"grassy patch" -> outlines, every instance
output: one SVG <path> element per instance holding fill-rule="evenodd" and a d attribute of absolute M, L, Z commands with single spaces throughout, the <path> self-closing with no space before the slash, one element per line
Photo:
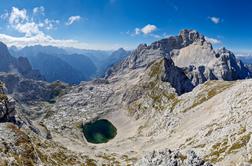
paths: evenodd
<path fill-rule="evenodd" d="M 228 148 L 228 141 L 229 140 L 225 139 L 221 142 L 219 142 L 213 145 L 211 150 L 210 154 L 205 157 L 205 159 L 212 163 L 215 163 L 223 159 L 224 158 L 224 154 Z"/>
<path fill-rule="evenodd" d="M 220 82 L 217 84 L 216 85 L 215 81 L 208 81 L 202 86 L 205 86 L 201 89 L 205 90 L 201 92 L 196 96 L 194 102 L 193 100 L 193 104 L 181 112 L 185 112 L 201 104 L 210 99 L 218 94 L 231 87 L 232 85 L 232 83 L 228 82 Z"/>
<path fill-rule="evenodd" d="M 151 78 L 156 77 L 157 79 L 161 77 L 160 76 L 162 72 L 162 70 L 164 66 L 164 60 L 163 59 L 159 61 L 154 63 L 151 67 L 150 70 L 149 75 Z"/>
<path fill-rule="evenodd" d="M 240 149 L 246 146 L 250 139 L 251 135 L 251 133 L 247 133 L 249 134 L 246 134 L 242 136 L 234 142 L 228 150 L 227 152 L 228 154 L 236 152 Z"/>
<path fill-rule="evenodd" d="M 0 102 L 4 102 L 8 101 L 8 99 L 7 95 L 3 94 L 0 94 Z"/>

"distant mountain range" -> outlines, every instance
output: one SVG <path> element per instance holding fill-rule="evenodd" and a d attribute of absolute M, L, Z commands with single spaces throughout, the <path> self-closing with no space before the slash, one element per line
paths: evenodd
<path fill-rule="evenodd" d="M 77 84 L 83 81 L 87 81 L 97 77 L 105 76 L 104 75 L 106 71 L 111 65 L 120 61 L 128 56 L 129 52 L 124 50 L 122 48 L 114 52 L 108 51 L 86 50 L 77 49 L 71 48 L 61 48 L 50 46 L 45 46 L 38 45 L 34 46 L 25 47 L 22 49 L 18 49 L 15 47 L 11 47 L 9 48 L 12 55 L 16 57 L 20 57 L 20 56 L 28 58 L 33 68 L 39 70 L 45 77 L 47 81 L 52 82 L 58 80 L 73 84 Z"/>
<path fill-rule="evenodd" d="M 245 64 L 252 64 L 252 55 L 240 55 L 236 57 L 241 60 L 243 60 L 241 61 Z"/>
<path fill-rule="evenodd" d="M 17 58 L 12 56 L 9 51 L 7 47 L 4 43 L 0 42 L 0 72 L 8 72 L 13 73 L 24 76 L 26 78 L 28 78 L 38 80 L 44 80 L 44 78 L 40 73 L 38 70 L 33 70 L 32 67 L 27 58 L 21 56 Z"/>

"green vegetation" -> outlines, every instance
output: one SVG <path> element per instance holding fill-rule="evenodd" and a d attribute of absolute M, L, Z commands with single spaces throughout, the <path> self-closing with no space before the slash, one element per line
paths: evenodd
<path fill-rule="evenodd" d="M 221 142 L 219 142 L 213 145 L 210 154 L 205 157 L 207 159 L 205 160 L 209 160 L 211 163 L 215 163 L 219 161 L 224 158 L 225 153 L 228 148 L 228 141 L 229 140 L 225 139 Z"/>
<path fill-rule="evenodd" d="M 3 94 L 0 94 L 0 102 L 6 102 L 8 99 L 7 95 Z"/>
<path fill-rule="evenodd" d="M 18 149 L 23 149 L 20 151 L 13 151 L 13 148 L 10 148 L 10 145 L 6 144 L 3 150 L 6 155 L 13 157 L 14 161 L 13 161 L 12 165 L 23 166 L 31 166 L 38 165 L 38 161 L 40 160 L 43 164 L 44 165 L 53 165 L 57 166 L 66 165 L 82 165 L 84 166 L 89 165 L 87 166 L 96 165 L 95 160 L 91 159 L 90 159 L 86 156 L 80 156 L 70 153 L 68 153 L 68 150 L 49 141 L 42 141 L 36 138 L 31 136 L 31 137 L 26 134 L 25 132 L 18 128 L 13 124 L 8 124 L 8 128 L 13 132 L 14 132 L 17 138 L 12 146 L 14 146 Z M 4 161 L 0 161 L 0 165 L 7 166 L 6 162 L 3 160 Z M 81 161 L 86 161 L 82 164 Z"/>
<path fill-rule="evenodd" d="M 251 133 L 247 133 L 249 134 L 246 134 L 242 136 L 232 144 L 230 148 L 229 148 L 227 153 L 229 153 L 227 154 L 233 153 L 242 148 L 243 147 L 245 147 L 249 141 L 251 136 Z"/>
<path fill-rule="evenodd" d="M 239 134 L 242 136 L 240 136 L 232 143 L 228 143 L 228 139 L 225 139 L 221 142 L 219 142 L 215 144 L 212 146 L 210 154 L 205 157 L 205 159 L 210 161 L 212 163 L 216 163 L 222 160 L 225 156 L 226 155 L 233 153 L 235 153 L 240 149 L 245 147 L 249 141 L 251 136 L 251 133 L 246 133 L 248 134 Z"/>
<path fill-rule="evenodd" d="M 170 87 L 169 83 L 166 83 L 161 80 L 162 74 L 163 69 L 164 71 L 164 61 L 165 60 L 161 59 L 151 64 L 147 70 L 148 75 L 144 75 L 142 81 L 140 81 L 140 84 L 136 85 L 130 93 L 139 93 L 138 98 L 131 102 L 128 108 L 129 114 L 132 115 L 137 115 L 136 118 L 138 118 L 141 113 L 154 108 L 157 111 L 163 111 L 167 109 L 173 110 L 175 107 L 180 101 L 177 97 L 176 93 L 174 92 L 170 92 Z M 137 95 L 133 95 L 131 96 L 135 96 Z"/>
<path fill-rule="evenodd" d="M 65 93 L 64 89 L 68 88 L 67 87 L 66 85 L 58 81 L 54 82 L 49 85 L 49 87 L 51 90 L 51 100 L 49 100 L 49 103 L 54 103 L 55 101 L 54 99 L 55 97 L 64 95 Z"/>
<path fill-rule="evenodd" d="M 163 59 L 157 62 L 152 65 L 150 70 L 149 75 L 151 78 L 156 77 L 157 79 L 160 78 L 161 73 L 164 66 L 164 60 Z"/>
<path fill-rule="evenodd" d="M 232 82 L 220 82 L 217 84 L 213 84 L 216 82 L 214 81 L 208 81 L 203 85 L 204 87 L 204 91 L 203 91 L 197 96 L 196 96 L 194 101 L 193 104 L 181 112 L 185 112 L 197 106 L 210 99 L 216 95 L 222 92 L 232 86 Z"/>

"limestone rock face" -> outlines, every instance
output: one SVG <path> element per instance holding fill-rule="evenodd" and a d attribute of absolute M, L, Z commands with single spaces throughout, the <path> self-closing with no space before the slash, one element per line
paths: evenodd
<path fill-rule="evenodd" d="M 187 156 L 186 155 L 182 155 L 179 151 L 172 151 L 168 149 L 163 149 L 165 150 L 153 151 L 146 155 L 136 163 L 136 166 L 179 166 L 212 166 L 212 165 L 199 158 L 194 151 L 188 151 Z"/>
<path fill-rule="evenodd" d="M 196 43 L 202 43 L 206 42 L 203 36 L 201 35 L 197 32 L 193 30 L 182 30 L 178 36 L 174 36 L 164 39 L 155 42 L 148 46 L 145 44 L 140 44 L 136 50 L 132 52 L 131 56 L 126 60 L 126 64 L 128 63 L 129 68 L 133 68 L 132 69 L 140 67 L 144 67 L 160 57 L 168 57 L 172 56 L 170 55 L 173 50 L 180 49 L 189 45 L 195 42 Z"/>
<path fill-rule="evenodd" d="M 213 60 L 213 62 L 210 62 L 209 65 L 210 68 L 213 68 L 213 72 L 215 76 L 219 79 L 221 79 L 229 81 L 234 80 L 243 79 L 251 77 L 251 74 L 248 68 L 245 67 L 241 60 L 236 59 L 235 55 L 230 51 L 224 48 L 222 48 L 216 51 L 218 52 L 216 54 L 217 60 Z"/>

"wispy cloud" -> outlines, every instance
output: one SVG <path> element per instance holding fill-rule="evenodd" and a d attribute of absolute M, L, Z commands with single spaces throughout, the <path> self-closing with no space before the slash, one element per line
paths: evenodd
<path fill-rule="evenodd" d="M 8 20 L 11 25 L 19 24 L 24 22 L 28 20 L 27 12 L 26 9 L 19 9 L 15 7 L 12 7 L 12 10 L 10 14 L 8 14 L 9 18 Z"/>
<path fill-rule="evenodd" d="M 218 39 L 207 37 L 205 35 L 205 39 L 209 42 L 213 44 L 221 44 L 222 42 Z"/>
<path fill-rule="evenodd" d="M 37 44 L 42 45 L 48 46 L 48 45 L 60 47 L 71 47 L 80 48 L 84 48 L 88 47 L 88 45 L 87 43 L 83 43 L 75 40 L 61 40 L 55 39 L 47 35 L 43 34 L 39 34 L 28 37 L 29 36 L 19 37 L 15 37 L 3 34 L 0 34 L 0 41 L 2 41 L 9 46 L 24 47 L 26 46 L 39 45 Z"/>
<path fill-rule="evenodd" d="M 70 25 L 80 20 L 82 18 L 79 16 L 71 16 L 68 18 L 68 22 L 67 20 L 66 25 Z"/>
<path fill-rule="evenodd" d="M 132 45 L 128 45 L 116 43 L 87 43 L 69 39 L 56 39 L 50 36 L 44 34 L 40 34 L 29 37 L 24 36 L 22 37 L 16 37 L 8 35 L 2 34 L 0 34 L 0 41 L 4 42 L 8 47 L 15 46 L 21 48 L 28 46 L 40 45 L 45 46 L 53 46 L 65 48 L 63 47 L 69 47 L 81 49 L 88 49 L 107 50 L 115 50 L 122 47 L 126 49 L 132 49 L 136 46 Z"/>
<path fill-rule="evenodd" d="M 217 17 L 211 16 L 213 17 L 208 17 L 208 18 L 211 22 L 215 24 L 219 24 L 221 21 L 222 20 L 218 17 Z"/>
<path fill-rule="evenodd" d="M 33 14 L 38 14 L 45 15 L 44 11 L 45 13 L 45 8 L 42 6 L 38 7 L 33 8 Z"/>
<path fill-rule="evenodd" d="M 46 18 L 43 23 L 40 23 L 42 26 L 43 27 L 48 30 L 55 29 L 56 28 L 56 24 L 57 25 L 61 22 L 59 20 L 55 20 Z"/>
<path fill-rule="evenodd" d="M 13 6 L 10 12 L 6 11 L 5 13 L 1 15 L 1 19 L 7 20 L 6 21 L 8 26 L 14 29 L 20 33 L 24 34 L 24 35 L 29 37 L 34 35 L 43 34 L 44 34 L 43 29 L 48 30 L 54 29 L 57 24 L 59 24 L 59 20 L 51 20 L 47 18 L 41 21 L 33 21 L 37 19 L 34 19 L 33 15 L 31 15 L 29 16 L 26 9 L 21 9 L 14 7 Z M 37 14 L 45 11 L 44 8 L 45 7 L 37 7 L 33 9 L 33 14 L 35 13 Z"/>

